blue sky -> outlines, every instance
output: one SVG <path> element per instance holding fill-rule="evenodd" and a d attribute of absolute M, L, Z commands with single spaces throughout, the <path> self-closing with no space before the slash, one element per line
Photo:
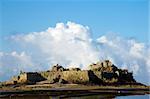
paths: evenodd
<path fill-rule="evenodd" d="M 0 80 L 5 80 L 16 73 L 18 73 L 20 69 L 30 70 L 41 69 L 41 67 L 33 67 L 32 66 L 43 63 L 50 63 L 54 60 L 57 62 L 68 64 L 68 59 L 70 58 L 69 62 L 75 61 L 74 62 L 86 64 L 101 57 L 111 59 L 118 65 L 122 66 L 124 65 L 128 65 L 130 69 L 135 69 L 139 75 L 135 75 L 139 81 L 148 82 L 145 76 L 149 77 L 148 73 L 149 73 L 150 62 L 148 59 L 150 56 L 150 48 L 147 46 L 149 38 L 148 37 L 148 20 L 149 16 L 148 11 L 148 4 L 149 0 L 0 0 L 0 54 L 3 60 L 0 66 L 4 71 L 0 71 L 0 76 L 6 74 L 4 73 L 10 72 L 8 76 L 1 79 Z M 85 50 L 83 45 L 78 43 L 79 42 L 73 34 L 67 32 L 69 36 L 66 36 L 66 32 L 59 32 L 62 35 L 57 35 L 57 27 L 54 26 L 60 22 L 65 24 L 59 24 L 60 28 L 60 31 L 65 28 L 68 32 L 68 28 L 72 31 L 76 32 L 76 29 L 79 30 L 77 36 L 81 39 L 80 43 L 85 40 L 87 45 L 86 46 L 90 49 Z M 61 45 L 67 46 L 68 41 L 72 35 L 75 40 L 76 44 L 72 45 L 68 45 L 79 50 L 73 51 L 65 48 Z M 89 42 L 88 34 L 86 31 L 92 33 L 92 39 L 96 41 L 97 45 Z M 56 35 L 50 30 L 47 39 L 47 32 L 44 31 L 49 27 L 53 28 Z M 25 34 L 20 36 L 14 36 L 15 39 L 19 39 L 19 41 L 15 42 L 9 39 L 13 35 L 19 35 L 21 34 Z M 58 45 L 53 39 L 59 37 L 62 41 Z M 56 53 L 48 49 L 52 49 L 56 47 L 55 52 L 61 53 L 61 55 L 54 54 Z M 71 27 L 73 26 L 78 27 L 75 29 L 65 27 L 65 26 Z M 82 56 L 83 54 L 86 58 L 85 61 L 83 57 L 78 57 L 78 55 Z M 96 56 L 94 57 L 87 57 L 85 55 L 90 54 L 89 56 Z M 48 69 L 49 67 L 45 65 L 44 69 Z M 74 51 L 75 56 L 70 55 Z M 90 29 L 90 32 L 86 27 L 87 25 Z M 37 34 L 32 34 L 32 32 L 37 32 Z M 110 31 L 114 35 L 109 35 Z M 43 50 L 41 45 L 45 45 Z M 42 30 L 43 35 L 39 34 Z M 38 63 L 39 57 L 42 58 Z M 34 42 L 37 42 L 32 45 L 29 45 Z M 56 49 L 62 48 L 62 51 Z M 31 67 L 26 67 L 26 65 L 30 65 Z M 143 68 L 141 72 L 140 73 L 140 68 Z M 67 41 L 63 41 L 64 37 Z M 20 47 L 21 44 L 24 47 Z M 33 39 L 33 38 L 37 40 L 35 41 Z M 61 59 L 62 55 L 64 57 Z M 49 37 L 54 36 L 53 38 Z M 70 23 L 67 21 L 71 21 Z M 45 37 L 44 39 L 41 37 Z M 63 37 L 60 36 L 63 35 Z"/>
<path fill-rule="evenodd" d="M 45 29 L 50 26 L 54 26 L 57 22 L 66 22 L 70 20 L 71 21 L 86 25 L 90 27 L 93 34 L 93 37 L 96 38 L 101 35 L 108 32 L 116 32 L 120 35 L 124 37 L 131 38 L 133 37 L 143 42 L 147 42 L 148 40 L 147 35 L 148 37 L 148 0 L 86 0 L 88 1 L 82 0 L 49 0 L 16 0 L 1 0 L 1 24 L 0 23 L 1 30 L 0 32 L 2 36 L 5 36 L 13 34 L 21 33 L 25 33 L 37 31 L 41 31 Z"/>

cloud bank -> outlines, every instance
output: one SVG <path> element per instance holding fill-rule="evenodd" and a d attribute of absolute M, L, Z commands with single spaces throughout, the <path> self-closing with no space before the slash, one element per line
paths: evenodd
<path fill-rule="evenodd" d="M 108 33 L 99 37 L 100 38 L 94 39 L 93 39 L 91 35 L 92 35 L 90 30 L 88 26 L 84 26 L 73 22 L 67 22 L 66 24 L 62 23 L 57 23 L 55 27 L 50 27 L 46 30 L 41 32 L 35 32 L 26 34 L 14 35 L 9 38 L 9 40 L 15 44 L 14 47 L 18 50 L 8 53 L 4 52 L 0 52 L 0 69 L 3 71 L 0 71 L 0 77 L 8 73 L 6 72 L 11 72 L 6 76 L 10 77 L 11 75 L 16 73 L 20 71 L 20 70 L 27 71 L 45 70 L 49 69 L 52 65 L 57 64 L 57 63 L 67 67 L 80 67 L 83 69 L 88 69 L 88 65 L 91 63 L 96 62 L 100 60 L 109 59 L 114 63 L 121 68 L 126 68 L 130 70 L 130 71 L 134 71 L 134 75 L 140 78 L 143 76 L 150 77 L 148 74 L 150 73 L 150 60 L 149 62 L 150 56 L 150 50 L 149 46 L 144 43 L 137 42 L 136 40 L 132 39 L 125 39 L 119 36 L 112 33 Z"/>

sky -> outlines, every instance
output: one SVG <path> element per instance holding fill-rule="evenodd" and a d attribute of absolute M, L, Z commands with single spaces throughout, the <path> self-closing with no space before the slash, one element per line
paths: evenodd
<path fill-rule="evenodd" d="M 146 77 L 150 77 L 149 73 L 150 63 L 147 59 L 149 58 L 150 51 L 148 43 L 149 39 L 149 18 L 148 8 L 149 6 L 149 0 L 1 0 L 0 3 L 0 71 L 0 76 L 4 75 L 8 72 L 10 72 L 10 75 L 5 75 L 8 77 L 0 77 L 1 81 L 8 79 L 12 74 L 16 75 L 19 71 L 23 69 L 25 71 L 44 70 L 49 69 L 51 65 L 55 63 L 59 63 L 63 65 L 77 65 L 83 68 L 88 68 L 84 65 L 87 65 L 100 59 L 109 59 L 122 68 L 127 68 L 135 71 L 134 76 L 140 81 L 145 83 L 150 82 Z M 86 57 L 87 54 L 90 57 Z M 147 72 L 144 73 L 145 69 Z M 143 76 L 148 75 L 145 77 Z"/>

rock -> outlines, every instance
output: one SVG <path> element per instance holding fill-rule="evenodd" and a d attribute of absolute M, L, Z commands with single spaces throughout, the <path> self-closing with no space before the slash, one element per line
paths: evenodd
<path fill-rule="evenodd" d="M 56 65 L 52 67 L 52 71 L 56 72 L 59 71 L 64 71 L 64 68 L 61 66 L 57 64 L 58 65 Z"/>
<path fill-rule="evenodd" d="M 19 75 L 12 78 L 12 80 L 7 82 L 7 84 L 11 84 L 22 83 L 22 84 L 27 83 L 33 84 L 39 82 L 47 80 L 50 83 L 58 83 L 62 84 L 66 83 L 79 84 L 85 84 L 89 83 L 103 85 L 101 84 L 106 84 L 121 83 L 136 82 L 133 77 L 133 76 L 132 72 L 128 72 L 128 70 L 126 70 L 118 69 L 113 63 L 108 60 L 107 60 L 100 62 L 100 61 L 96 63 L 90 65 L 91 69 L 89 70 L 81 70 L 80 68 L 76 68 L 66 69 L 59 65 L 58 64 L 52 67 L 52 69 L 48 71 L 36 72 L 23 72 Z"/>
<path fill-rule="evenodd" d="M 69 82 L 63 79 L 59 79 L 59 83 L 62 84 L 67 84 Z"/>

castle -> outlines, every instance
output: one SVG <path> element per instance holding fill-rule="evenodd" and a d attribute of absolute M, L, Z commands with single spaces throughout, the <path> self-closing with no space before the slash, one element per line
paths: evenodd
<path fill-rule="evenodd" d="M 13 77 L 11 81 L 14 84 L 20 84 L 18 83 L 27 84 L 52 84 L 56 83 L 65 84 L 93 84 L 102 85 L 119 84 L 133 84 L 137 82 L 134 80 L 132 72 L 128 72 L 128 70 L 119 69 L 113 64 L 108 60 L 106 60 L 102 62 L 98 62 L 94 64 L 91 64 L 90 67 L 92 69 L 88 70 L 82 70 L 79 68 L 74 68 L 68 69 L 64 68 L 61 66 L 57 64 L 58 65 L 53 66 L 51 70 L 47 71 L 39 72 L 21 72 L 20 75 Z"/>

